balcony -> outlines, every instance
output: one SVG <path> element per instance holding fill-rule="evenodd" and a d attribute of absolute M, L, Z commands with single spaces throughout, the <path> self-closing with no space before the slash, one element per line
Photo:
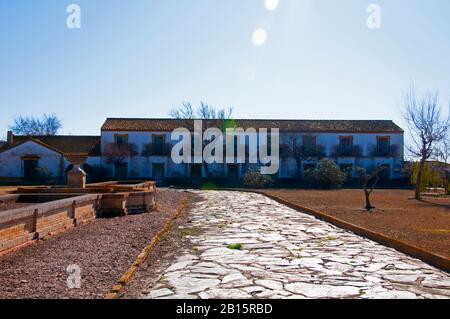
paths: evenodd
<path fill-rule="evenodd" d="M 324 145 L 305 146 L 307 145 L 293 145 L 281 144 L 280 147 L 280 156 L 283 158 L 290 158 L 288 157 L 297 158 L 322 158 L 326 156 L 325 149 Z"/>
<path fill-rule="evenodd" d="M 158 156 L 169 156 L 171 155 L 172 145 L 170 144 L 155 144 L 151 143 L 149 144 L 145 144 L 142 151 L 141 155 L 145 157 Z"/>
<path fill-rule="evenodd" d="M 397 145 L 382 146 L 380 145 L 373 145 L 369 147 L 369 156 L 372 157 L 398 157 L 400 154 L 400 147 Z"/>
<path fill-rule="evenodd" d="M 106 157 L 108 162 L 113 163 L 121 163 L 125 161 L 126 159 L 137 155 L 136 146 L 137 145 L 129 143 L 119 144 L 114 143 L 110 143 L 105 146 L 105 147 L 103 155 Z"/>
<path fill-rule="evenodd" d="M 362 157 L 363 153 L 362 151 L 362 147 L 359 145 L 335 145 L 332 149 L 331 156 L 334 157 Z"/>

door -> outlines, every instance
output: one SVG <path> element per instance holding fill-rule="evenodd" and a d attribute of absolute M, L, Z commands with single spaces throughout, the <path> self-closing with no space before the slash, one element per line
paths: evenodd
<path fill-rule="evenodd" d="M 23 162 L 24 168 L 23 176 L 26 178 L 30 178 L 34 177 L 36 173 L 36 169 L 38 166 L 38 160 L 32 159 L 28 160 L 24 160 Z"/>
<path fill-rule="evenodd" d="M 229 182 L 235 182 L 239 181 L 240 177 L 240 173 L 239 164 L 229 164 L 228 167 L 228 172 L 227 177 Z"/>
<path fill-rule="evenodd" d="M 116 163 L 115 166 L 115 179 L 118 180 L 125 180 L 127 179 L 128 169 L 128 164 L 126 163 Z"/>
<path fill-rule="evenodd" d="M 163 164 L 153 164 L 152 168 L 153 176 L 153 180 L 158 184 L 162 183 L 164 181 L 165 173 L 165 165 Z"/>

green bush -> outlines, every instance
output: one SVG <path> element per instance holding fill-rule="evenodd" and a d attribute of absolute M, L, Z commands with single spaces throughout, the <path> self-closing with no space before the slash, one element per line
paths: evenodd
<path fill-rule="evenodd" d="M 340 188 L 346 180 L 346 174 L 340 170 L 333 160 L 326 159 L 322 159 L 318 164 L 316 168 L 305 171 L 304 176 L 305 184 L 310 187 L 317 187 L 323 189 L 331 189 Z"/>
<path fill-rule="evenodd" d="M 269 187 L 272 183 L 273 181 L 271 176 L 262 174 L 258 171 L 254 170 L 251 170 L 247 171 L 243 178 L 243 182 L 244 186 L 252 188 L 264 188 Z"/>

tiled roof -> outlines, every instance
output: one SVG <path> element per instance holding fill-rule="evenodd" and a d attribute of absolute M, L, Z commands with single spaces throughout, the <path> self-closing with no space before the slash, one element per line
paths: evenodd
<path fill-rule="evenodd" d="M 281 132 L 320 133 L 403 133 L 403 130 L 391 120 L 259 120 L 238 119 L 234 120 L 226 120 L 234 126 L 246 129 L 251 128 L 259 129 L 262 128 L 279 128 Z M 102 126 L 102 131 L 172 131 L 177 128 L 186 128 L 193 131 L 194 124 L 193 120 L 155 119 L 108 118 Z M 203 128 L 217 127 L 224 128 L 224 120 L 203 120 Z"/>
<path fill-rule="evenodd" d="M 87 153 L 91 156 L 100 156 L 100 136 L 14 136 L 13 144 L 6 147 L 2 151 L 16 146 L 24 143 L 28 141 L 35 141 L 39 143 L 63 154 L 83 153 Z"/>

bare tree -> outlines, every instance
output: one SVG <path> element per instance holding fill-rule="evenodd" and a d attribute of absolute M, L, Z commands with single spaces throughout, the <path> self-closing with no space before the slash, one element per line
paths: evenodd
<path fill-rule="evenodd" d="M 215 107 L 211 106 L 206 103 L 201 102 L 201 104 L 196 110 L 193 108 L 191 103 L 187 102 L 180 107 L 173 110 L 169 113 L 169 116 L 175 119 L 230 119 L 233 112 L 233 108 L 223 109 L 216 109 Z"/>
<path fill-rule="evenodd" d="M 365 196 L 366 207 L 365 208 L 369 211 L 370 211 L 376 207 L 372 206 L 370 198 L 377 185 L 380 180 L 380 176 L 379 175 L 382 171 L 386 169 L 386 167 L 380 167 L 371 172 L 368 172 L 365 168 L 357 167 L 356 169 L 357 173 L 360 178 L 363 188 Z"/>
<path fill-rule="evenodd" d="M 434 157 L 440 161 L 445 162 L 443 163 L 448 163 L 448 162 L 450 158 L 450 142 L 448 139 L 444 139 L 436 148 L 435 154 Z"/>
<path fill-rule="evenodd" d="M 415 198 L 421 201 L 421 187 L 424 168 L 427 160 L 436 155 L 439 146 L 447 140 L 448 136 L 450 121 L 450 114 L 446 118 L 442 115 L 441 110 L 438 104 L 438 92 L 428 92 L 422 97 L 418 98 L 413 87 L 411 87 L 410 92 L 406 95 L 405 102 L 406 109 L 404 115 L 407 121 L 411 137 L 411 143 L 406 148 L 415 158 L 419 158 L 419 166 L 417 174 L 415 192 Z"/>
<path fill-rule="evenodd" d="M 228 120 L 232 118 L 233 108 L 231 107 L 227 109 L 217 109 L 214 107 L 202 102 L 200 106 L 195 110 L 192 106 L 192 104 L 188 102 L 189 103 L 185 103 L 180 107 L 171 111 L 169 114 L 169 116 L 175 119 L 219 119 Z M 207 177 L 211 179 L 211 174 L 208 163 L 203 159 L 203 163 Z"/>
<path fill-rule="evenodd" d="M 55 114 L 49 115 L 45 114 L 41 119 L 34 117 L 26 117 L 20 116 L 14 120 L 14 125 L 10 127 L 14 134 L 19 135 L 43 136 L 56 135 L 62 126 L 62 122 Z"/>

